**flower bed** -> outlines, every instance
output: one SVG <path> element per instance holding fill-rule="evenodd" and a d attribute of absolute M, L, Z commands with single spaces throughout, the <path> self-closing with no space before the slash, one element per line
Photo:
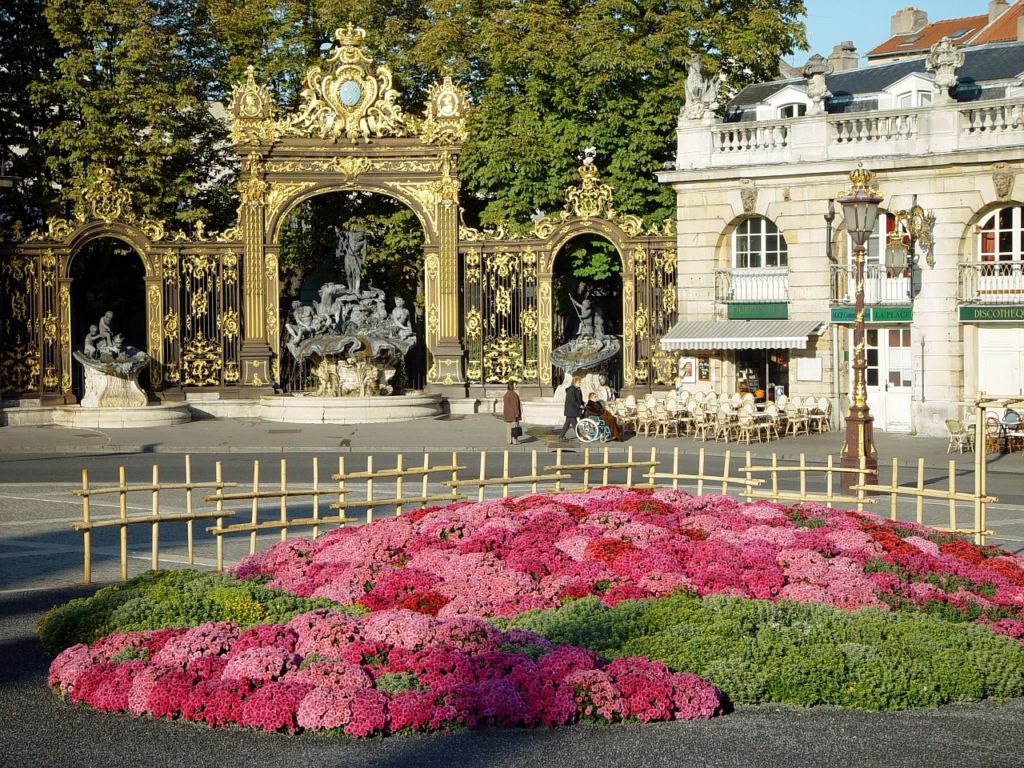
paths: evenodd
<path fill-rule="evenodd" d="M 526 497 L 429 508 L 367 526 L 336 530 L 318 540 L 293 540 L 244 559 L 234 571 L 238 577 L 266 580 L 266 585 L 304 597 L 325 597 L 343 605 L 354 604 L 373 610 L 403 607 L 447 618 L 462 615 L 512 617 L 528 610 L 553 608 L 568 600 L 596 594 L 609 606 L 629 598 L 662 597 L 684 588 L 700 595 L 720 594 L 775 601 L 818 602 L 849 610 L 870 607 L 932 611 L 950 619 L 984 621 L 1001 633 L 1024 636 L 1024 560 L 991 547 L 979 548 L 959 538 L 917 525 L 884 521 L 872 515 L 830 510 L 813 504 L 793 508 L 767 503 L 744 504 L 726 497 L 694 497 L 679 491 L 649 492 L 604 487 L 587 493 Z"/>
<path fill-rule="evenodd" d="M 51 668 L 51 686 L 72 700 L 103 709 L 284 731 L 337 730 L 356 736 L 496 723 L 507 725 L 563 724 L 580 718 L 649 720 L 706 717 L 721 711 L 718 685 L 733 702 L 829 703 L 871 709 L 891 709 L 1024 695 L 1024 560 L 924 527 L 811 505 L 743 504 L 727 498 L 607 488 L 588 492 L 449 505 L 329 533 L 318 540 L 289 540 L 242 561 L 232 577 L 177 573 L 144 577 L 49 612 L 39 627 L 46 646 L 57 649 L 85 639 L 60 654 Z"/>
<path fill-rule="evenodd" d="M 49 684 L 62 695 L 100 710 L 200 721 L 212 727 L 234 725 L 271 731 L 338 730 L 353 737 L 482 725 L 562 725 L 583 718 L 608 722 L 708 718 L 722 711 L 719 691 L 693 674 L 671 673 L 663 663 L 642 658 L 620 658 L 608 663 L 590 651 L 569 645 L 554 646 L 536 634 L 516 629 L 500 632 L 483 619 L 467 617 L 439 620 L 409 610 L 385 610 L 359 618 L 324 609 L 298 615 L 285 625 L 260 625 L 244 630 L 229 622 L 209 622 L 194 628 L 115 633 L 91 645 L 77 644 L 61 652 L 51 665 Z"/>

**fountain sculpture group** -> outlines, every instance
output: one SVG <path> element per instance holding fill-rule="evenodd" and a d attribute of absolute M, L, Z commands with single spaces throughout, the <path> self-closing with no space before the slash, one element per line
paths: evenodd
<path fill-rule="evenodd" d="M 106 311 L 96 324 L 90 325 L 83 342 L 83 349 L 73 353 L 75 359 L 83 366 L 85 377 L 85 388 L 81 403 L 83 408 L 122 408 L 145 407 L 148 401 L 147 396 L 138 383 L 138 375 L 150 364 L 150 358 L 146 352 L 125 344 L 123 334 L 113 332 L 113 311 Z"/>
<path fill-rule="evenodd" d="M 289 336 L 285 344 L 297 362 L 311 361 L 310 372 L 317 382 L 314 394 L 320 397 L 371 396 L 392 394 L 391 382 L 399 362 L 417 341 L 410 320 L 410 313 L 402 298 L 394 297 L 392 311 L 387 311 L 384 291 L 373 287 L 362 289 L 361 284 L 366 245 L 365 232 L 356 231 L 339 233 L 339 256 L 343 255 L 347 286 L 329 282 L 320 286 L 318 299 L 308 306 L 294 300 L 289 322 L 284 325 Z"/>

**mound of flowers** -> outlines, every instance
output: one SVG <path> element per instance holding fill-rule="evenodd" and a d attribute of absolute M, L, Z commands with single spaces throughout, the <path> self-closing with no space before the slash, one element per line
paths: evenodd
<path fill-rule="evenodd" d="M 440 621 L 417 611 L 385 609 L 359 618 L 320 608 L 297 616 L 286 624 L 258 625 L 245 630 L 230 622 L 207 622 L 196 627 L 114 633 L 91 645 L 77 644 L 61 652 L 51 665 L 49 683 L 61 695 L 99 710 L 199 721 L 215 728 L 230 725 L 274 731 L 339 731 L 354 737 L 483 725 L 561 725 L 581 719 L 646 721 L 707 718 L 721 712 L 720 692 L 696 675 L 670 672 L 664 664 L 644 658 L 619 658 L 607 663 L 594 653 L 571 645 L 555 646 L 538 635 L 517 628 L 502 632 L 483 619 L 462 616 Z"/>
<path fill-rule="evenodd" d="M 402 608 L 446 618 L 462 616 L 512 617 L 529 610 L 554 608 L 567 601 L 594 594 L 610 606 L 626 599 L 663 597 L 679 590 L 776 601 L 817 602 L 852 610 L 868 607 L 930 611 L 954 620 L 979 620 L 1001 633 L 1024 637 L 1024 560 L 991 547 L 979 548 L 960 538 L 917 525 L 885 521 L 876 516 L 809 505 L 795 507 L 766 503 L 742 503 L 724 496 L 694 497 L 682 491 L 650 491 L 603 488 L 586 493 L 534 496 L 428 508 L 367 526 L 339 529 L 317 540 L 291 540 L 243 560 L 234 575 L 264 581 L 267 586 L 303 597 L 324 597 L 343 605 L 358 604 L 371 611 Z"/>

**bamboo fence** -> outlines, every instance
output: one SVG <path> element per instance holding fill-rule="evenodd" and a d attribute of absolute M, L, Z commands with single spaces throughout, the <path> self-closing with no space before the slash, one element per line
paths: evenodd
<path fill-rule="evenodd" d="M 247 536 L 249 555 L 272 543 L 260 534 L 277 532 L 276 541 L 286 541 L 292 529 L 308 530 L 314 539 L 327 527 L 370 523 L 380 514 L 395 515 L 430 504 L 522 494 L 576 492 L 609 485 L 637 488 L 667 488 L 692 490 L 698 495 L 712 493 L 784 503 L 810 503 L 861 510 L 888 498 L 890 519 L 897 520 L 902 500 L 909 500 L 915 521 L 923 524 L 925 499 L 948 504 L 948 530 L 972 536 L 981 545 L 987 537 L 986 508 L 998 500 L 985 493 L 985 462 L 976 462 L 973 491 L 958 489 L 954 462 L 949 463 L 946 489 L 926 487 L 924 459 L 917 461 L 916 478 L 901 485 L 898 462 L 893 460 L 889 485 L 867 484 L 867 468 L 840 468 L 830 455 L 824 465 L 810 465 L 802 453 L 796 466 L 785 465 L 776 454 L 756 464 L 748 450 L 739 462 L 728 450 L 714 469 L 709 466 L 713 457 L 698 449 L 696 473 L 680 472 L 683 454 L 677 445 L 667 456 L 653 447 L 642 456 L 629 447 L 624 460 L 585 448 L 581 455 L 556 450 L 554 463 L 544 463 L 544 454 L 532 451 L 525 475 L 512 473 L 510 452 L 476 454 L 478 468 L 472 472 L 454 451 L 447 463 L 432 464 L 429 452 L 417 457 L 417 464 L 408 464 L 404 454 L 396 454 L 393 466 L 377 467 L 373 455 L 366 458 L 365 468 L 353 469 L 339 456 L 336 471 L 324 478 L 319 460 L 313 456 L 310 481 L 297 484 L 286 459 L 281 459 L 275 478 L 266 476 L 259 461 L 253 461 L 251 481 L 243 491 L 237 482 L 224 482 L 221 462 L 214 463 L 214 481 L 194 482 L 190 457 L 185 456 L 185 483 L 166 483 L 159 480 L 159 467 L 154 465 L 150 484 L 128 485 L 124 467 L 120 467 L 117 486 L 91 487 L 87 470 L 83 469 L 81 489 L 73 492 L 82 498 L 82 521 L 72 526 L 83 534 L 83 581 L 89 583 L 92 577 L 92 530 L 117 526 L 120 534 L 120 579 L 128 579 L 128 531 L 131 526 L 150 525 L 151 569 L 160 567 L 160 524 L 185 522 L 188 563 L 194 563 L 193 522 L 214 520 L 205 530 L 214 537 L 216 570 L 224 570 L 226 538 Z M 90 508 L 90 498 L 104 494 L 118 494 L 118 516 L 96 520 Z M 168 491 L 184 491 L 185 512 L 161 513 L 160 506 Z M 129 516 L 129 494 L 150 494 L 151 514 Z M 839 480 L 844 473 L 858 474 L 854 495 L 838 494 Z M 196 511 L 192 494 L 195 489 L 211 490 L 202 499 L 214 508 Z M 957 512 L 966 504 L 974 512 L 971 525 L 962 525 Z M 823 491 L 811 491 L 812 484 L 825 486 Z"/>

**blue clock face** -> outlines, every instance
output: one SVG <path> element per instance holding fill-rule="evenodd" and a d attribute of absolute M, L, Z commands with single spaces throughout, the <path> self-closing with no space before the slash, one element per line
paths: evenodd
<path fill-rule="evenodd" d="M 339 99 L 343 106 L 350 108 L 354 107 L 360 100 L 362 93 L 361 85 L 353 80 L 346 80 L 339 85 L 337 91 Z"/>

